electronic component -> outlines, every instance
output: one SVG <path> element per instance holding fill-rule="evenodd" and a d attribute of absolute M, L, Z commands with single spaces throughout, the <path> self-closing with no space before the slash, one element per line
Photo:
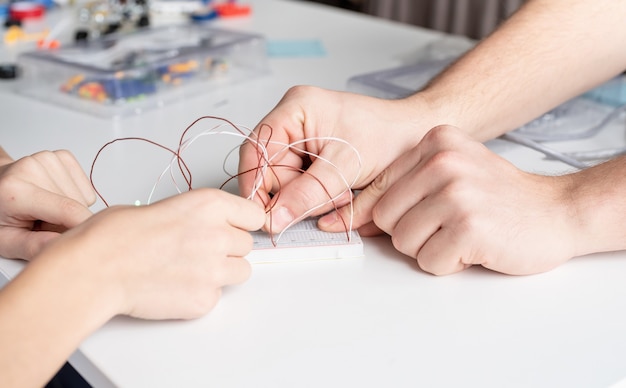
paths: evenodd
<path fill-rule="evenodd" d="M 264 38 L 258 35 L 213 28 L 201 24 L 145 29 L 125 34 L 114 34 L 98 40 L 64 46 L 54 50 L 41 50 L 23 53 L 18 58 L 18 63 L 23 70 L 20 84 L 15 88 L 17 92 L 70 108 L 84 111 L 105 117 L 117 117 L 140 113 L 146 109 L 163 106 L 172 101 L 180 101 L 181 96 L 201 92 L 205 93 L 215 87 L 219 87 L 261 75 L 268 72 Z"/>
<path fill-rule="evenodd" d="M 268 233 L 262 231 L 252 232 L 254 241 L 253 250 L 246 258 L 252 263 L 266 263 L 290 261 L 337 259 L 363 257 L 363 243 L 357 231 L 351 231 L 349 242 L 347 232 L 332 233 L 323 231 L 317 228 L 317 218 L 309 218 L 292 226 L 279 235 L 274 235 L 274 243 Z"/>

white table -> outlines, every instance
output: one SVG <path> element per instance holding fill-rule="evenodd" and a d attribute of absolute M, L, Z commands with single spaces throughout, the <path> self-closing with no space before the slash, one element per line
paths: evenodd
<path fill-rule="evenodd" d="M 191 321 L 148 322 L 118 316 L 87 339 L 69 361 L 96 387 L 441 387 L 445 386 L 508 387 L 606 387 L 626 377 L 626 255 L 622 252 L 593 255 L 576 259 L 546 274 L 513 278 L 476 267 L 454 276 L 436 277 L 420 272 L 414 261 L 396 252 L 386 237 L 365 239 L 365 257 L 359 259 L 256 265 L 248 283 L 226 289 L 218 306 L 204 318 Z M 342 90 L 350 76 L 400 65 L 427 44 L 440 37 L 437 33 L 302 2 L 271 0 L 250 1 L 255 12 L 252 18 L 219 23 L 244 30 L 263 33 L 267 39 L 320 39 L 328 54 L 320 58 L 270 58 L 272 75 L 129 118 L 112 121 L 77 113 L 13 94 L 5 84 L 0 95 L 3 119 L 1 144 L 16 158 L 44 149 L 70 149 L 88 172 L 96 151 L 107 141 L 122 136 L 144 136 L 174 146 L 182 129 L 195 118 L 207 114 L 218 115 L 248 126 L 256 124 L 292 84 L 310 84 Z M 153 176 L 140 176 L 111 163 L 113 174 L 102 173 L 96 182 L 112 203 L 130 203 L 145 193 Z M 561 163 L 544 161 L 536 152 L 517 147 L 502 147 L 501 154 L 525 169 L 552 172 L 567 170 Z M 0 272 L 8 279 L 18 274 L 24 263 L 0 259 Z M 110 163 L 128 161 L 129 155 L 113 150 Z M 208 174 L 219 165 L 205 164 L 194 175 Z M 600 139 L 590 147 L 612 140 Z M 148 161 L 155 155 L 145 150 Z"/>

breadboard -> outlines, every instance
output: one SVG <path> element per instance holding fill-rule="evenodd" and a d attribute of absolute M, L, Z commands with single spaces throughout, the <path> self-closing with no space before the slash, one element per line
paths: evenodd
<path fill-rule="evenodd" d="M 276 242 L 276 246 L 273 245 L 269 234 L 262 231 L 253 232 L 253 249 L 246 257 L 252 263 L 265 263 L 310 260 L 322 260 L 359 257 L 363 256 L 363 243 L 357 231 L 350 231 L 350 242 L 346 232 L 334 233 L 322 231 L 317 226 L 317 218 L 302 220 L 285 231 Z"/>

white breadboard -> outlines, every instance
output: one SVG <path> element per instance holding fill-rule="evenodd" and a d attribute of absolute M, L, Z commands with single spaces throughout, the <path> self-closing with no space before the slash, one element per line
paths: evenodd
<path fill-rule="evenodd" d="M 363 256 L 363 243 L 357 231 L 350 232 L 350 242 L 346 232 L 336 233 L 325 232 L 317 228 L 317 218 L 312 218 L 300 222 L 287 229 L 278 240 L 274 246 L 268 233 L 262 231 L 252 232 L 254 242 L 253 249 L 246 257 L 252 263 L 265 263 L 291 261 L 335 259 L 359 257 Z M 276 240 L 279 235 L 275 235 Z"/>

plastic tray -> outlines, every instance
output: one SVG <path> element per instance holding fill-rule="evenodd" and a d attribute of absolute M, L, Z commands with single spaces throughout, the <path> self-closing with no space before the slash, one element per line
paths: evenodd
<path fill-rule="evenodd" d="M 184 97 L 255 77 L 267 72 L 267 66 L 265 40 L 262 36 L 196 25 L 185 25 L 156 28 L 69 46 L 56 50 L 26 52 L 17 58 L 22 71 L 22 79 L 16 85 L 17 92 L 66 107 L 104 117 L 113 117 L 139 113 L 147 109 L 161 106 Z"/>
<path fill-rule="evenodd" d="M 426 61 L 411 65 L 405 66 L 359 75 L 352 77 L 348 80 L 348 90 L 357 93 L 383 98 L 393 99 L 405 97 L 414 93 L 422 88 L 435 76 L 454 60 L 452 59 L 439 59 L 441 60 Z"/>
<path fill-rule="evenodd" d="M 595 134 L 602 124 L 616 107 L 626 104 L 626 77 L 622 75 L 598 87 L 583 95 L 568 101 L 514 131 L 535 141 L 559 141 L 583 138 Z M 347 87 L 349 91 L 381 98 L 392 99 L 402 98 L 415 93 L 427 85 L 430 80 L 446 68 L 455 58 L 425 61 L 411 65 L 388 69 L 352 77 L 348 81 Z"/>

